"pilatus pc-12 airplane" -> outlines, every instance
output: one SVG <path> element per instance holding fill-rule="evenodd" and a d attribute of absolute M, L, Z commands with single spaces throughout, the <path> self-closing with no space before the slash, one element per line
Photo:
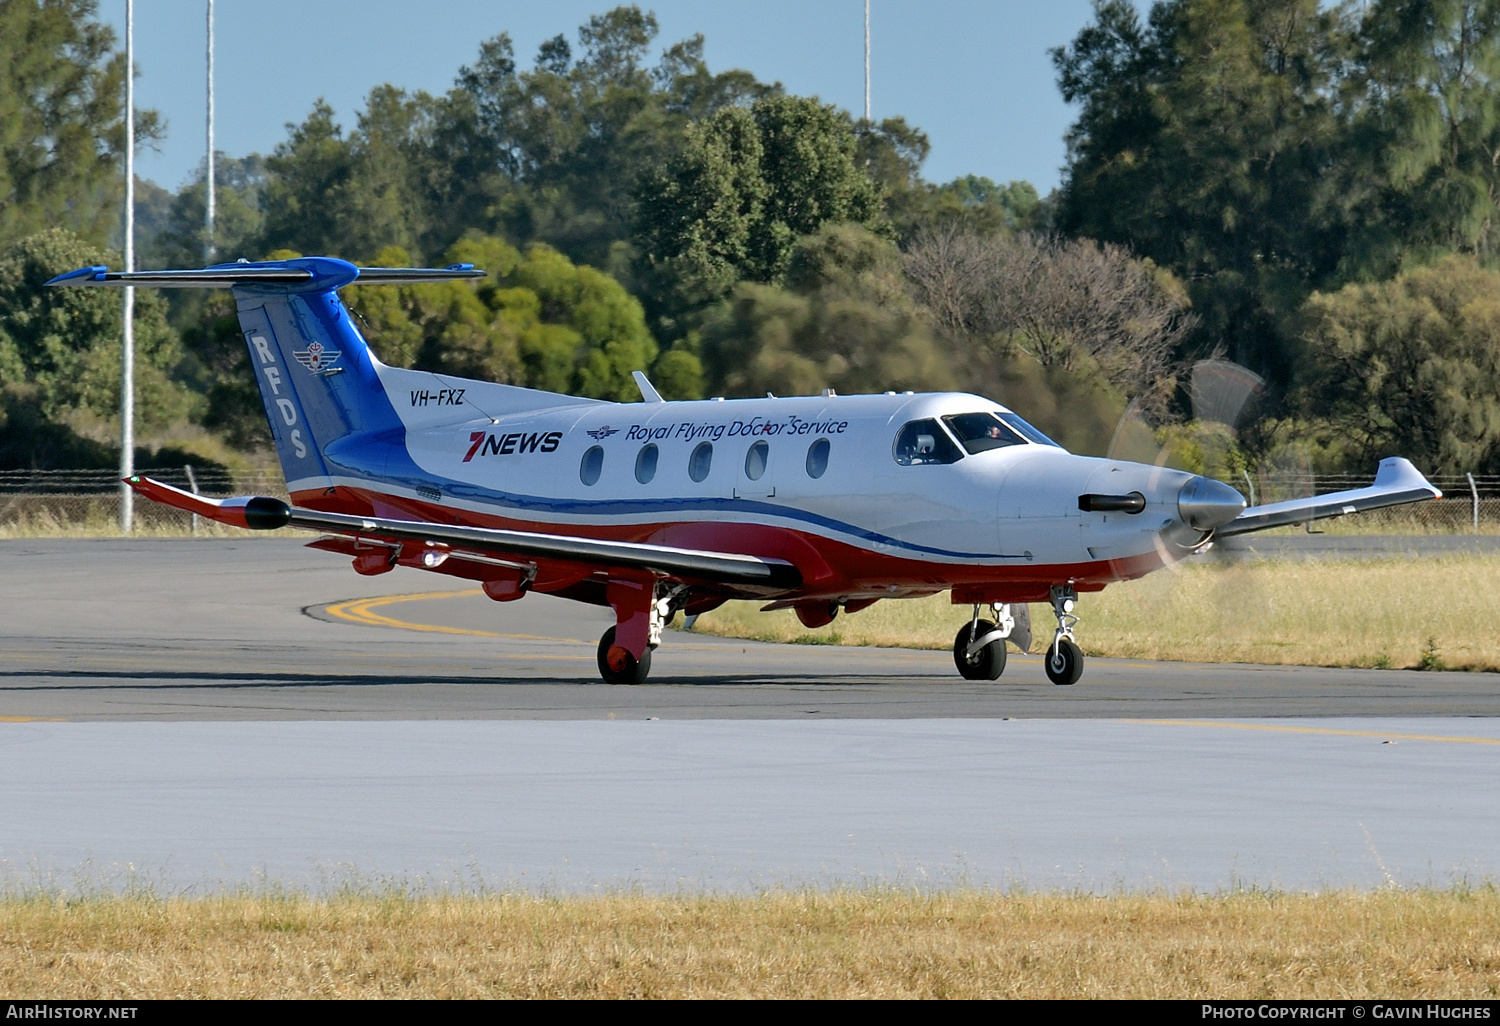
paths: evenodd
<path fill-rule="evenodd" d="M 324 534 L 310 546 L 351 557 L 356 572 L 373 576 L 402 565 L 480 582 L 488 597 L 506 603 L 536 591 L 612 608 L 617 620 L 598 643 L 598 669 L 609 684 L 642 684 L 665 625 L 678 611 L 699 614 L 734 598 L 791 608 L 809 628 L 883 600 L 951 591 L 952 602 L 974 608 L 953 644 L 956 667 L 967 680 L 994 680 L 1004 669 L 1007 639 L 1029 648 L 1028 602 L 1049 602 L 1058 622 L 1044 662 L 1049 679 L 1064 686 L 1079 680 L 1083 658 L 1073 634 L 1077 596 L 1160 568 L 1227 536 L 1438 497 L 1440 493 L 1405 458 L 1384 459 L 1372 487 L 1249 508 L 1237 490 L 1215 480 L 1162 467 L 1070 454 L 1012 411 L 974 394 L 938 393 L 664 401 L 639 371 L 642 403 L 616 403 L 384 366 L 372 354 L 335 291 L 345 285 L 481 278 L 470 264 L 438 269 L 361 268 L 327 257 L 122 274 L 91 266 L 53 279 L 54 286 L 230 287 L 291 497 L 209 500 L 139 476 L 128 483 L 150 499 L 242 528 L 303 528 Z"/>

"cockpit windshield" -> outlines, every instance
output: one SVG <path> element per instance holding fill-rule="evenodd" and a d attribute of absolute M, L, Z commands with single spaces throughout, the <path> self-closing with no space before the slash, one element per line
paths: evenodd
<path fill-rule="evenodd" d="M 1029 441 L 1039 444 L 1062 448 L 1061 446 L 1016 414 L 1012 412 L 998 412 L 994 414 Z"/>
<path fill-rule="evenodd" d="M 944 416 L 943 420 L 969 453 L 973 454 L 1003 447 L 1024 444 L 1025 439 L 999 420 L 995 415 L 986 412 Z"/>

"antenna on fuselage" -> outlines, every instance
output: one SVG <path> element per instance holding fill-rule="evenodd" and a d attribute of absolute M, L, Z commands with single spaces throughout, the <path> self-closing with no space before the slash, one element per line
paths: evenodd
<path fill-rule="evenodd" d="M 661 403 L 665 401 L 650 382 L 642 370 L 634 370 L 632 375 L 640 390 L 644 401 L 650 403 Z"/>

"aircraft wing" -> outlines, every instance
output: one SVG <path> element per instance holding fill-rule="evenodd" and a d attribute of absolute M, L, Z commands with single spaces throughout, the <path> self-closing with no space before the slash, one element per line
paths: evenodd
<path fill-rule="evenodd" d="M 592 565 L 650 571 L 676 577 L 750 587 L 769 592 L 787 591 L 801 585 L 801 574 L 788 562 L 751 556 L 640 543 L 330 513 L 294 507 L 278 499 L 260 496 L 212 500 L 139 475 L 125 479 L 134 490 L 152 500 L 236 527 L 265 530 L 286 526 L 373 540 L 383 539 L 428 542 L 461 552 L 517 557 L 539 557 Z"/>
<path fill-rule="evenodd" d="M 1443 493 L 1434 486 L 1405 458 L 1393 457 L 1381 461 L 1374 484 L 1368 487 L 1247 508 L 1239 516 L 1215 529 L 1213 534 L 1218 539 L 1257 531 L 1441 497 Z"/>

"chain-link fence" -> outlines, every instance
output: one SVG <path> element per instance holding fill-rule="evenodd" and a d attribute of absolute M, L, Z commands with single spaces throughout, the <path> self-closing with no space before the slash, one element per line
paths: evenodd
<path fill-rule="evenodd" d="M 1313 530 L 1355 530 L 1361 533 L 1457 533 L 1474 532 L 1493 533 L 1500 529 L 1500 475 L 1432 475 L 1427 478 L 1444 493 L 1441 499 L 1378 510 L 1352 517 L 1318 522 Z M 1241 476 L 1240 480 L 1226 480 L 1252 502 L 1262 504 L 1306 497 L 1318 494 L 1367 487 L 1373 483 L 1373 475 L 1263 474 Z"/>
<path fill-rule="evenodd" d="M 91 471 L 0 471 L 0 528 L 14 528 L 20 525 L 59 526 L 111 525 L 119 522 L 120 480 L 115 470 Z M 1376 511 L 1345 520 L 1320 522 L 1319 527 L 1334 531 L 1352 529 L 1365 533 L 1500 532 L 1500 476 L 1461 475 L 1429 478 L 1445 493 L 1443 499 Z M 275 470 L 236 475 L 217 470 L 177 467 L 148 469 L 141 472 L 171 485 L 213 497 L 256 494 L 286 498 L 284 480 Z M 1369 486 L 1372 476 L 1327 476 L 1258 474 L 1227 481 L 1257 504 Z M 191 518 L 185 513 L 142 499 L 133 503 L 138 525 L 146 528 L 190 525 Z"/>
<path fill-rule="evenodd" d="M 99 526 L 103 530 L 119 523 L 121 478 L 115 470 L 79 471 L 0 471 L 0 529 L 36 528 L 41 530 Z M 234 475 L 217 468 L 180 467 L 143 469 L 141 473 L 176 487 L 217 498 L 243 494 L 260 494 L 286 498 L 285 484 L 280 472 L 271 471 Z M 144 529 L 193 529 L 193 518 L 187 513 L 138 497 L 133 504 L 136 525 Z"/>

